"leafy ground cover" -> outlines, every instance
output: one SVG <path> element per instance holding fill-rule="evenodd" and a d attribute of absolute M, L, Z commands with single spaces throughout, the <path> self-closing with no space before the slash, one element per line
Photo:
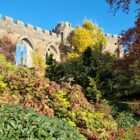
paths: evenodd
<path fill-rule="evenodd" d="M 5 105 L 7 106 L 2 106 L 0 109 L 0 139 L 3 140 L 19 140 L 17 139 L 24 140 L 69 140 L 84 140 L 84 139 L 75 128 L 74 128 L 64 121 L 63 121 L 60 119 L 53 117 L 55 118 L 50 118 L 46 116 L 40 115 L 35 111 L 32 109 L 26 109 L 20 106 L 15 105 L 11 106 L 9 106 Z"/>
<path fill-rule="evenodd" d="M 116 140 L 139 140 L 140 139 L 139 135 L 140 137 L 139 133 L 140 135 L 140 127 L 133 127 L 135 128 L 124 129 L 126 130 L 121 130 L 117 132 L 117 136 Z"/>

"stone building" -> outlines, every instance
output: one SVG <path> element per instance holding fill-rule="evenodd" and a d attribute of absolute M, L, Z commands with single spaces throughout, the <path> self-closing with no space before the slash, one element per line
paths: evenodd
<path fill-rule="evenodd" d="M 38 55 L 43 56 L 50 55 L 48 54 L 53 54 L 54 59 L 59 62 L 61 61 L 61 56 L 63 52 L 62 52 L 60 47 L 62 42 L 67 46 L 69 46 L 69 43 L 67 42 L 67 38 L 69 34 L 73 29 L 71 26 L 71 24 L 67 22 L 62 22 L 58 24 L 57 25 L 52 31 L 44 30 L 38 27 L 34 27 L 33 25 L 29 24 L 23 24 L 25 23 L 19 20 L 15 21 L 14 22 L 13 18 L 8 17 L 4 17 L 4 20 L 1 16 L 0 21 L 0 38 L 2 38 L 4 36 L 8 37 L 16 48 L 15 56 L 15 60 L 17 65 L 20 65 L 21 63 L 29 67 L 33 67 L 32 56 L 32 52 L 38 53 Z M 117 36 L 106 34 L 107 40 L 107 46 L 105 47 L 105 51 L 109 51 L 112 53 L 116 53 L 116 50 L 121 46 L 117 46 L 116 43 L 118 39 L 118 36 Z"/>

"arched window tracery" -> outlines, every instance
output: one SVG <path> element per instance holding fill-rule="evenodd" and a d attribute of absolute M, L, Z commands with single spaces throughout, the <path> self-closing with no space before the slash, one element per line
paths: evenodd
<path fill-rule="evenodd" d="M 26 66 L 29 67 L 33 67 L 32 56 L 32 50 L 33 50 L 31 45 L 25 40 L 21 40 L 17 45 L 16 52 L 16 65 Z"/>

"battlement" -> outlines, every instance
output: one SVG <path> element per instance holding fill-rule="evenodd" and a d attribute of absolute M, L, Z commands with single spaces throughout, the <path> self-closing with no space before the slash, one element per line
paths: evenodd
<path fill-rule="evenodd" d="M 24 22 L 20 20 L 14 21 L 14 19 L 10 17 L 6 16 L 4 17 L 0 17 L 0 27 L 5 27 L 6 29 L 6 25 L 10 31 L 10 27 L 11 29 L 11 30 L 17 27 L 20 32 L 20 30 L 24 31 L 22 30 L 27 30 L 34 33 L 33 34 L 33 35 L 38 36 L 38 35 L 41 36 L 41 35 L 45 37 L 45 36 L 49 36 L 53 38 L 59 38 L 60 40 L 61 36 L 61 31 L 65 30 L 63 31 L 67 33 L 67 34 L 73 29 L 70 23 L 68 22 L 62 22 L 58 23 L 54 30 L 54 32 L 42 29 L 43 28 L 38 27 L 28 23 L 25 24 Z M 110 34 L 106 33 L 105 36 L 108 38 L 115 38 L 113 39 L 117 38 L 115 39 L 122 37 L 119 35 Z"/>
<path fill-rule="evenodd" d="M 121 36 L 120 35 L 110 34 L 106 33 L 105 36 L 107 37 L 116 38 L 120 38 Z"/>
<path fill-rule="evenodd" d="M 56 38 L 60 38 L 61 34 L 60 36 L 60 31 L 58 30 L 62 30 L 65 29 L 65 30 L 69 28 L 71 31 L 72 29 L 71 24 L 68 22 L 64 22 L 66 23 L 62 22 L 58 23 L 56 27 L 56 31 L 54 32 L 42 29 L 43 28 L 38 27 L 28 23 L 25 24 L 24 22 L 20 20 L 14 21 L 14 19 L 10 17 L 6 16 L 4 17 L 0 17 L 0 24 L 1 26 L 0 27 L 4 27 L 2 25 L 5 25 L 5 29 L 7 25 L 7 27 L 15 28 L 18 27 L 19 31 L 20 29 L 23 30 L 27 30 L 34 33 L 32 34 L 34 35 L 38 35 L 38 33 L 41 37 L 41 35 L 44 36 L 48 36 Z M 108 38 L 119 38 L 122 36 L 111 34 L 106 33 L 105 36 Z"/>
<path fill-rule="evenodd" d="M 48 31 L 36 26 L 32 26 L 34 25 L 28 23 L 26 24 L 22 21 L 20 20 L 14 21 L 14 19 L 10 17 L 6 16 L 4 17 L 0 17 L 0 28 L 2 28 L 9 31 L 14 32 L 12 31 L 17 32 L 15 31 L 19 32 L 21 31 L 22 33 L 24 29 L 25 32 L 25 30 L 31 32 L 33 36 L 36 36 L 44 38 L 45 36 L 49 36 L 53 38 L 60 38 L 60 35 L 59 35 L 55 33 L 50 32 L 52 31 Z"/>

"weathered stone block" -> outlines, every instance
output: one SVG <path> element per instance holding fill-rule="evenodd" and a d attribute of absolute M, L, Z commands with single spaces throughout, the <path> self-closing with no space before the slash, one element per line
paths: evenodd
<path fill-rule="evenodd" d="M 35 30 L 38 32 L 42 32 L 42 28 L 38 27 L 35 27 Z"/>
<path fill-rule="evenodd" d="M 42 31 L 46 34 L 44 35 L 49 35 L 50 33 L 50 32 L 46 30 Z"/>
<path fill-rule="evenodd" d="M 27 29 L 33 30 L 34 28 L 34 26 L 30 24 L 26 24 Z"/>
<path fill-rule="evenodd" d="M 57 34 L 52 32 L 51 34 L 53 38 L 54 36 L 54 38 L 57 37 Z"/>
<path fill-rule="evenodd" d="M 14 24 L 14 22 L 13 18 L 7 17 L 7 15 L 4 19 L 5 22 L 10 24 Z"/>
<path fill-rule="evenodd" d="M 19 27 L 20 26 L 24 27 L 24 22 L 23 22 L 19 20 L 17 20 L 16 23 Z"/>

